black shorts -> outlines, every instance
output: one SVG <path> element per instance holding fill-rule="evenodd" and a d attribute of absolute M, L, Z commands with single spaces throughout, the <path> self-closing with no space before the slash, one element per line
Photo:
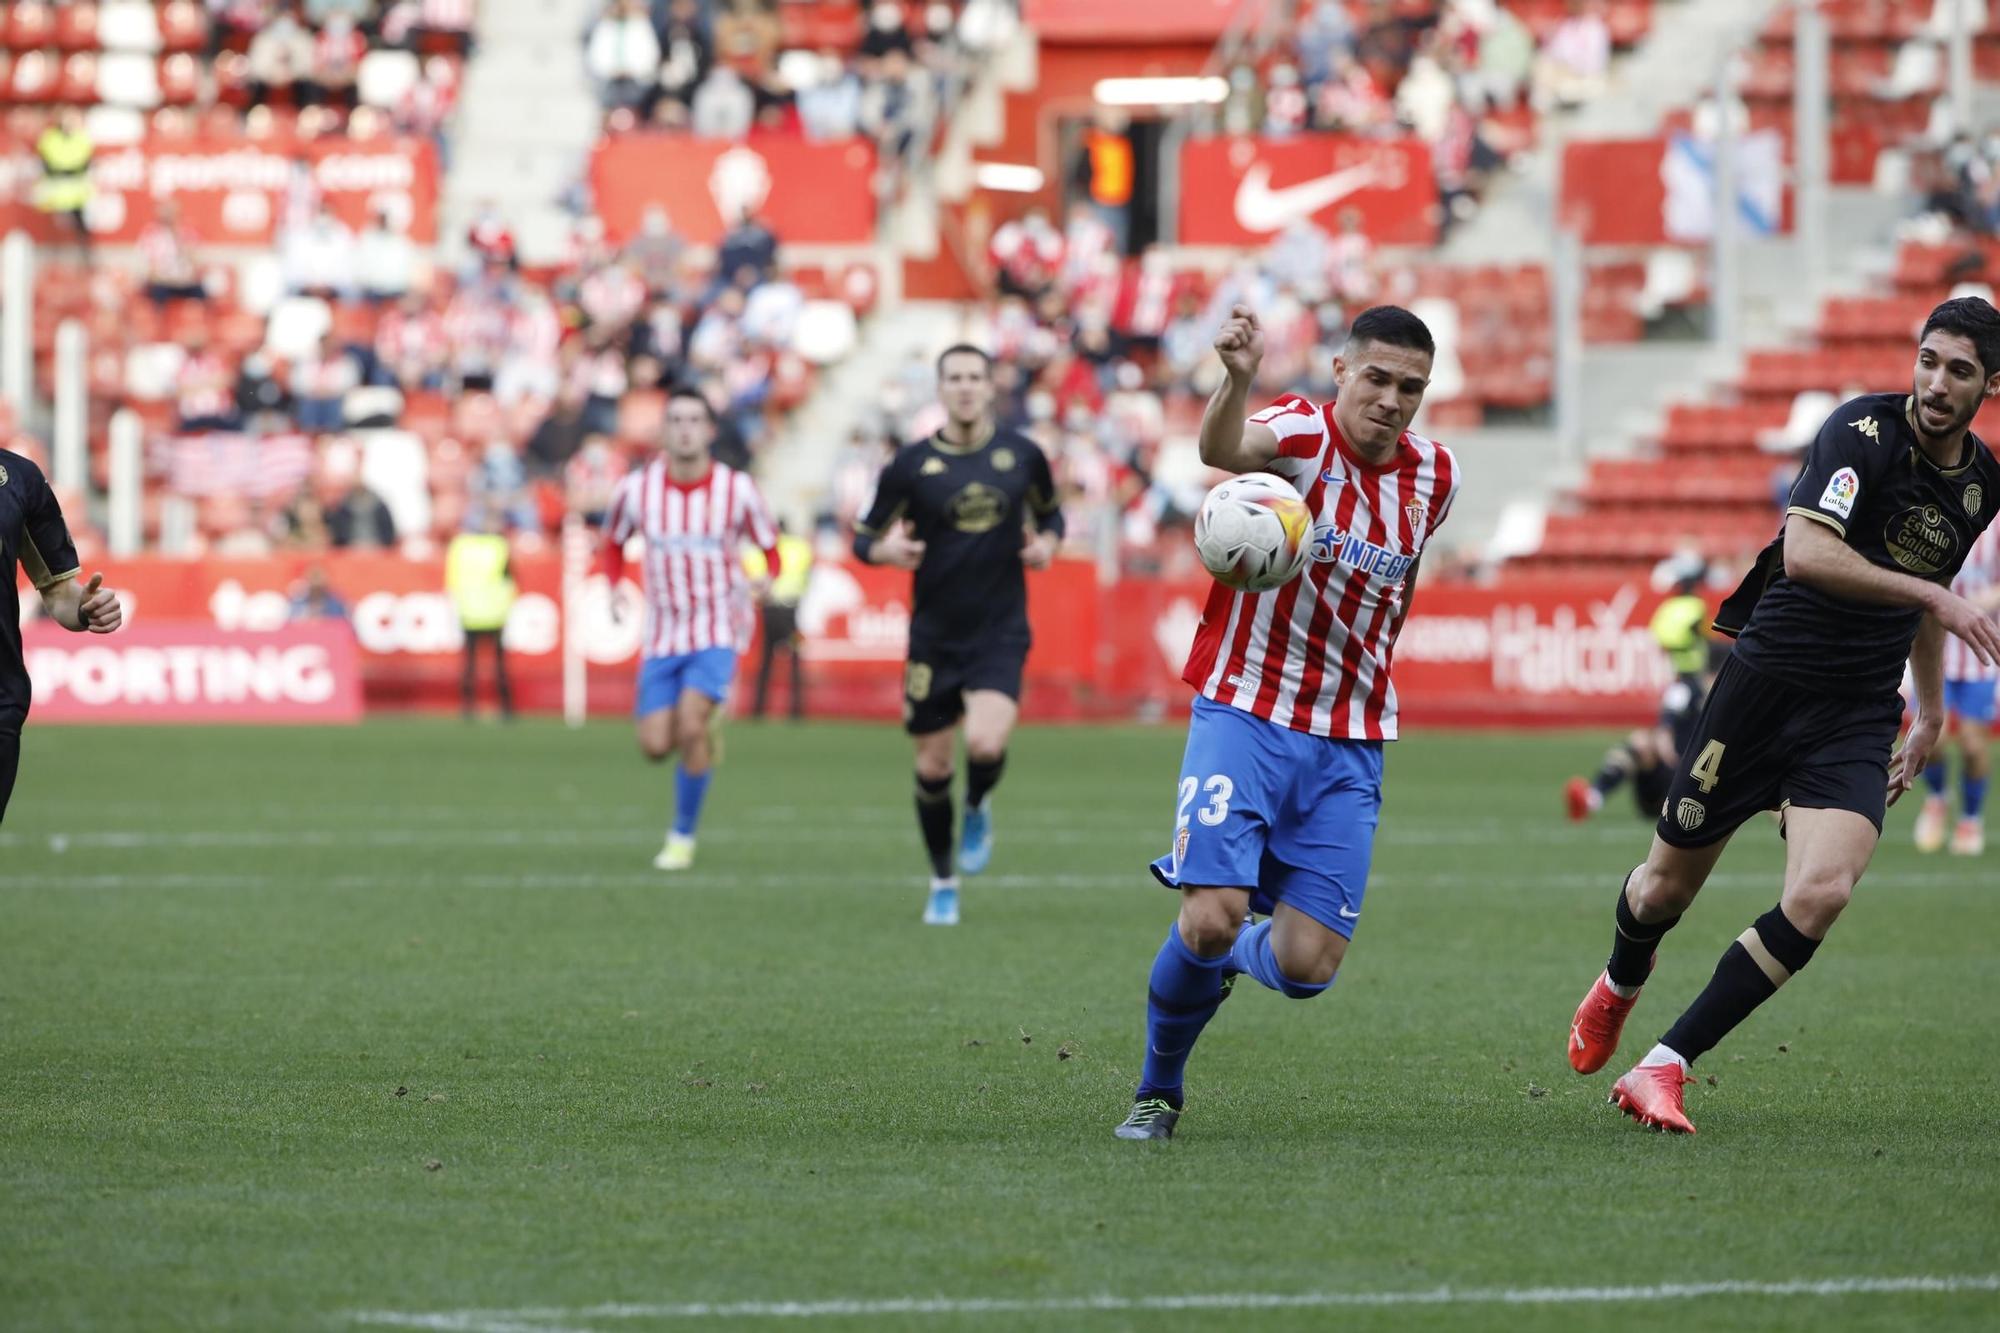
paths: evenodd
<path fill-rule="evenodd" d="M 1899 695 L 1841 696 L 1811 690 L 1759 672 L 1732 656 L 1721 667 L 1667 791 L 1656 830 L 1663 841 L 1683 849 L 1713 845 L 1759 812 L 1791 806 L 1852 810 L 1881 829 L 1885 812 L 1889 766 L 1904 709 Z"/>
<path fill-rule="evenodd" d="M 992 689 L 1018 701 L 1028 643 L 1024 638 L 1002 637 L 961 640 L 928 639 L 912 635 L 904 679 L 904 727 L 910 735 L 923 735 L 953 727 L 964 714 L 964 691 Z"/>
<path fill-rule="evenodd" d="M 4 823 L 5 812 L 15 783 L 20 751 L 20 734 L 18 730 L 10 730 L 0 719 L 0 823 Z"/>

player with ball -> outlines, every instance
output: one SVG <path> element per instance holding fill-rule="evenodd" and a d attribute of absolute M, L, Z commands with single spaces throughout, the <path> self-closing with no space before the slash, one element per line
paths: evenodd
<path fill-rule="evenodd" d="M 1178 787 L 1172 850 L 1151 865 L 1155 877 L 1181 894 L 1179 915 L 1151 967 L 1145 1060 L 1133 1107 L 1115 1133 L 1125 1139 L 1170 1139 L 1183 1109 L 1183 1071 L 1195 1041 L 1241 973 L 1290 998 L 1309 999 L 1331 986 L 1360 916 L 1380 802 L 1383 743 L 1397 736 L 1396 696 L 1388 674 L 1393 646 L 1408 611 L 1422 549 L 1448 513 L 1462 476 L 1451 451 L 1408 430 L 1429 381 L 1435 345 L 1425 323 L 1401 307 L 1374 307 L 1356 318 L 1334 367 L 1336 400 L 1321 406 L 1291 394 L 1244 418 L 1265 344 L 1254 312 L 1238 305 L 1214 341 L 1227 375 L 1207 404 L 1199 440 L 1204 463 L 1238 475 L 1211 490 L 1196 520 L 1196 544 L 1215 579 L 1183 677 L 1196 692 Z"/>

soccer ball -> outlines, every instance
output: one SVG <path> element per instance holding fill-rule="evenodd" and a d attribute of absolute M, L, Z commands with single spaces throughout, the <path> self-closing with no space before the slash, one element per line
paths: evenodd
<path fill-rule="evenodd" d="M 1241 591 L 1262 592 L 1278 588 L 1298 575 L 1307 561 L 1312 520 L 1307 506 L 1292 485 L 1269 473 L 1249 473 L 1229 479 L 1213 488 L 1205 498 L 1195 520 L 1194 542 L 1203 565 L 1219 582 Z"/>

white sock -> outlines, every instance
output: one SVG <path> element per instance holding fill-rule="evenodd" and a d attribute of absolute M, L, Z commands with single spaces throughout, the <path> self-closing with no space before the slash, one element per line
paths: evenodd
<path fill-rule="evenodd" d="M 935 892 L 942 889 L 949 889 L 956 890 L 959 886 L 959 880 L 955 877 L 938 878 L 934 876 L 931 881 L 931 891 Z"/>
<path fill-rule="evenodd" d="M 1608 989 L 1614 994 L 1621 998 L 1631 998 L 1640 992 L 1641 985 L 1622 985 L 1611 980 L 1606 972 L 1604 981 Z"/>
<path fill-rule="evenodd" d="M 1662 1044 L 1656 1044 L 1651 1050 L 1639 1063 L 1641 1067 L 1657 1066 L 1676 1063 L 1685 1073 L 1690 1069 L 1689 1062 L 1676 1052 Z"/>

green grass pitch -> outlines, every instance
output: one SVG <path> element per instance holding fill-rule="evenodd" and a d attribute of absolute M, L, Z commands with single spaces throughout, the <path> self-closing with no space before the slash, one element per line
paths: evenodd
<path fill-rule="evenodd" d="M 1167 1146 L 1113 1141 L 1137 1072 L 1146 971 L 1175 905 L 1142 869 L 1167 844 L 1181 736 L 1175 728 L 1025 729 L 996 802 L 998 851 L 954 931 L 924 928 L 906 743 L 892 727 L 733 725 L 692 875 L 653 873 L 672 772 L 642 764 L 624 726 L 380 721 L 355 730 L 36 730 L 0 843 L 0 1326 L 12 1329 L 571 1329 L 762 1328 L 1974 1329 L 2000 1327 L 2000 1034 L 2000 880 L 1993 863 L 1916 856 L 1900 808 L 1872 874 L 1814 966 L 1698 1067 L 1691 1141 L 1645 1134 L 1604 1104 L 1611 1071 L 1579 1080 L 1562 1057 L 1568 1014 L 1605 952 L 1613 891 L 1649 836 L 1627 802 L 1583 828 L 1561 822 L 1557 783 L 1600 753 L 1601 736 L 1424 735 L 1393 746 L 1367 914 L 1338 984 L 1311 1004 L 1240 986 L 1195 1053 L 1180 1138 Z M 1636 1057 L 1706 979 L 1720 950 L 1775 898 L 1782 844 L 1766 823 L 1749 826 L 1664 954 L 1623 1053 Z M 1607 1287 L 1973 1279 L 1955 1288 L 1611 1299 Z"/>

